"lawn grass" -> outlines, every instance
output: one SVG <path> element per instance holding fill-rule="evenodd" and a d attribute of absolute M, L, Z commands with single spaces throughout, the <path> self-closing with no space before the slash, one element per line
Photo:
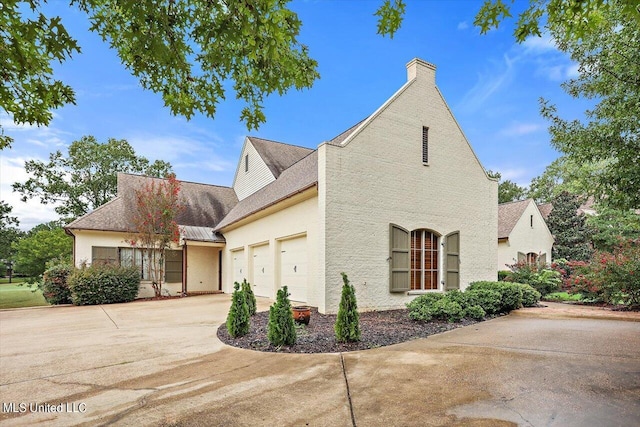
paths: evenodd
<path fill-rule="evenodd" d="M 45 300 L 40 290 L 33 292 L 31 288 L 22 283 L 22 279 L 13 280 L 14 283 L 9 284 L 7 279 L 0 279 L 0 309 L 17 308 L 49 305 Z"/>
<path fill-rule="evenodd" d="M 584 297 L 580 294 L 570 294 L 566 292 L 556 292 L 545 295 L 542 299 L 549 301 L 582 301 Z"/>

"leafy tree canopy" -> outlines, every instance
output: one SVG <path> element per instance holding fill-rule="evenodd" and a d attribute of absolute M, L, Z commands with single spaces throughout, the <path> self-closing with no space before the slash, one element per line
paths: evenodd
<path fill-rule="evenodd" d="M 550 203 L 554 197 L 564 191 L 574 194 L 578 194 L 585 197 L 597 195 L 595 191 L 596 185 L 595 181 L 609 161 L 592 162 L 578 163 L 574 160 L 566 156 L 562 156 L 550 163 L 540 176 L 533 178 L 527 191 L 527 197 L 532 198 L 538 203 Z"/>
<path fill-rule="evenodd" d="M 528 36 L 541 36 L 544 23 L 554 23 L 562 27 L 565 38 L 577 40 L 590 35 L 598 30 L 604 15 L 613 9 L 619 9 L 624 16 L 631 21 L 635 21 L 635 25 L 640 25 L 640 6 L 636 0 L 530 0 L 528 8 L 519 14 L 514 31 L 514 36 L 517 42 L 523 42 Z M 504 21 L 513 17 L 511 13 L 511 6 L 515 1 L 507 2 L 500 0 L 485 0 L 474 21 L 474 25 L 480 28 L 480 33 L 485 34 L 490 30 L 498 27 Z"/>
<path fill-rule="evenodd" d="M 67 235 L 61 227 L 51 229 L 41 229 L 21 239 L 13 244 L 13 248 L 15 251 L 15 263 L 14 270 L 19 273 L 32 277 L 40 275 L 45 271 L 47 262 L 56 259 L 70 259 L 72 252 L 72 248 L 73 242 L 71 237 Z"/>
<path fill-rule="evenodd" d="M 161 94 L 165 104 L 172 113 L 190 118 L 197 113 L 214 118 L 218 103 L 225 99 L 227 82 L 232 82 L 235 97 L 246 102 L 240 116 L 249 129 L 254 129 L 266 120 L 262 106 L 264 97 L 273 93 L 283 94 L 292 87 L 298 89 L 309 88 L 318 77 L 317 62 L 308 56 L 308 48 L 297 41 L 302 23 L 296 14 L 286 7 L 288 0 L 227 1 L 223 0 L 174 0 L 163 2 L 100 0 L 73 0 L 72 4 L 85 12 L 92 24 L 90 29 L 99 34 L 118 54 L 123 63 L 145 88 Z M 0 107 L 12 116 L 16 123 L 48 125 L 52 117 L 51 110 L 76 101 L 73 89 L 53 76 L 52 62 L 63 62 L 81 50 L 79 44 L 66 30 L 59 17 L 48 18 L 43 12 L 44 0 L 10 1 L 0 3 Z M 0 149 L 10 145 L 13 140 L 0 129 Z"/>
<path fill-rule="evenodd" d="M 13 257 L 12 243 L 18 240 L 24 233 L 17 228 L 19 224 L 17 217 L 11 216 L 12 207 L 4 201 L 0 201 L 0 263 L 6 261 L 11 260 Z M 0 265 L 0 271 L 4 271 L 2 263 Z"/>
<path fill-rule="evenodd" d="M 591 215 L 586 218 L 587 225 L 592 229 L 593 233 L 592 240 L 596 250 L 612 252 L 621 241 L 626 240 L 635 240 L 640 239 L 640 213 L 633 210 L 620 210 L 600 205 L 596 205 L 596 215 Z"/>
<path fill-rule="evenodd" d="M 501 180 L 501 172 L 494 172 L 491 170 L 487 170 L 487 173 L 490 177 L 499 179 L 500 180 L 498 188 L 498 203 L 505 203 L 525 199 L 527 194 L 527 189 L 518 185 L 510 180 Z"/>
<path fill-rule="evenodd" d="M 570 37 L 562 23 L 552 22 L 549 26 L 551 34 L 558 43 L 559 49 L 569 54 L 573 60 L 579 64 L 579 76 L 564 83 L 562 88 L 573 97 L 582 97 L 599 100 L 594 108 L 585 112 L 588 121 L 567 120 L 560 117 L 555 106 L 545 100 L 541 100 L 541 114 L 551 122 L 550 131 L 552 145 L 577 164 L 589 163 L 596 164 L 602 167 L 594 177 L 592 191 L 604 204 L 621 209 L 640 208 L 640 48 L 640 25 L 636 19 L 627 15 L 622 1 L 613 1 L 598 15 L 600 19 L 595 23 L 595 28 L 578 40 Z"/>
<path fill-rule="evenodd" d="M 43 204 L 59 202 L 62 204 L 54 209 L 63 217 L 72 218 L 80 216 L 112 199 L 117 193 L 117 172 L 141 174 L 156 177 L 163 177 L 171 172 L 171 164 L 157 160 L 153 163 L 141 156 L 137 156 L 127 140 L 110 139 L 105 143 L 100 143 L 92 136 L 85 136 L 71 144 L 68 149 L 68 155 L 64 156 L 59 150 L 51 154 L 48 163 L 31 159 L 25 163 L 25 170 L 32 175 L 25 183 L 13 183 L 13 190 L 21 193 L 23 202 L 37 196 Z"/>

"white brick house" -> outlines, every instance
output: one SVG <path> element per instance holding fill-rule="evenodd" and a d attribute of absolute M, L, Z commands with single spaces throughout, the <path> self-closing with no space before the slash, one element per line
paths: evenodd
<path fill-rule="evenodd" d="M 345 271 L 355 286 L 359 306 L 362 310 L 400 308 L 417 294 L 465 287 L 474 280 L 496 280 L 498 206 L 497 201 L 497 181 L 488 177 L 435 84 L 435 66 L 415 58 L 407 65 L 408 81 L 377 110 L 361 122 L 314 150 L 247 136 L 240 156 L 232 189 L 235 200 L 218 187 L 211 190 L 227 195 L 226 203 L 216 205 L 219 215 L 210 222 L 190 221 L 191 230 L 209 230 L 210 242 L 199 242 L 217 246 L 209 259 L 220 276 L 210 280 L 210 288 L 231 292 L 234 282 L 246 278 L 253 284 L 256 295 L 274 298 L 278 288 L 287 284 L 292 300 L 318 307 L 320 312 L 337 312 L 342 283 L 340 273 Z M 87 257 L 91 241 L 79 242 L 92 217 L 93 212 L 69 225 L 68 230 L 76 235 L 76 262 Z M 192 261 L 190 252 L 195 243 L 185 234 L 183 241 L 183 276 L 187 276 L 204 261 Z M 189 292 L 192 281 L 184 279 L 181 290 Z"/>
<path fill-rule="evenodd" d="M 526 200 L 504 203 L 498 205 L 498 270 L 507 270 L 507 266 L 519 262 L 547 264 L 551 262 L 552 248 L 554 239 L 546 223 L 545 219 L 551 206 L 537 206 L 533 199 Z"/>

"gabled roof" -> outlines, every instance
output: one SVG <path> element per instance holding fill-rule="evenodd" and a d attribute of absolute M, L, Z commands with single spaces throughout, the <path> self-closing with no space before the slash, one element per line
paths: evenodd
<path fill-rule="evenodd" d="M 318 160 L 317 151 L 312 151 L 309 155 L 282 172 L 280 176 L 274 181 L 239 202 L 217 226 L 214 230 L 218 231 L 255 213 L 288 198 L 313 186 L 317 183 L 318 177 Z"/>
<path fill-rule="evenodd" d="M 522 215 L 529 203 L 532 202 L 532 199 L 526 199 L 526 200 L 503 203 L 498 205 L 498 239 L 508 238 L 511 232 Z"/>
<path fill-rule="evenodd" d="M 180 181 L 180 195 L 181 201 L 185 208 L 177 217 L 178 224 L 182 226 L 215 227 L 222 219 L 238 202 L 233 188 Z M 65 229 L 77 229 L 130 232 L 134 229 L 127 214 L 135 208 L 135 190 L 141 188 L 150 180 L 161 181 L 161 179 L 129 174 L 118 173 L 118 194 L 116 198 L 72 222 Z"/>
<path fill-rule="evenodd" d="M 268 140 L 255 137 L 247 137 L 271 171 L 274 177 L 278 178 L 282 172 L 313 152 L 314 150 L 309 148 L 287 144 L 275 141 Z"/>
<path fill-rule="evenodd" d="M 550 203 L 546 203 L 544 204 L 537 205 L 537 206 L 541 214 L 545 220 L 547 220 L 554 206 Z"/>
<path fill-rule="evenodd" d="M 339 145 L 351 135 L 368 117 L 367 117 L 335 137 L 329 141 L 330 144 L 335 145 Z"/>

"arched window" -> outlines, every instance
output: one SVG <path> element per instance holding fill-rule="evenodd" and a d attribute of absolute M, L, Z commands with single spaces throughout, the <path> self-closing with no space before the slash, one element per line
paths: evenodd
<path fill-rule="evenodd" d="M 439 240 L 438 235 L 428 230 L 422 229 L 411 231 L 411 267 L 410 271 L 411 275 L 411 290 L 437 290 L 439 282 L 438 266 L 439 264 Z"/>
<path fill-rule="evenodd" d="M 532 265 L 536 264 L 538 256 L 536 253 L 531 252 L 526 254 L 526 262 L 527 264 Z"/>

